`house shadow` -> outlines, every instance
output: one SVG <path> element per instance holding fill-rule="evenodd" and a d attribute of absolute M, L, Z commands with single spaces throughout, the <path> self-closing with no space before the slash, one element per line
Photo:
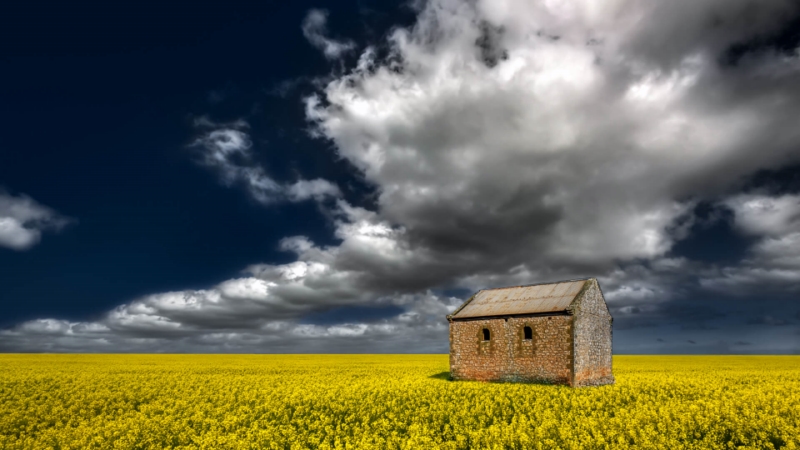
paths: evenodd
<path fill-rule="evenodd" d="M 530 385 L 553 386 L 567 385 L 563 380 L 562 382 L 544 379 L 506 379 L 504 380 L 494 380 L 490 381 L 472 380 L 478 382 L 498 384 L 523 384 Z M 428 377 L 429 379 L 433 379 L 445 381 L 453 381 L 449 371 L 442 371 L 444 372 L 437 373 Z"/>
<path fill-rule="evenodd" d="M 449 371 L 445 371 L 429 376 L 428 378 L 441 380 L 448 381 L 452 381 Z"/>

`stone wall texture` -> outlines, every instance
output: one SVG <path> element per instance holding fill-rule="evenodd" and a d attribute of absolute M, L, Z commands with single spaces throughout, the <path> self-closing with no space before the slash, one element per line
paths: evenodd
<path fill-rule="evenodd" d="M 611 317 L 607 309 L 597 282 L 591 279 L 573 303 L 571 311 L 555 315 L 540 315 L 528 317 L 503 317 L 468 320 L 454 320 L 450 322 L 450 376 L 455 380 L 538 382 L 584 386 L 614 383 L 611 367 Z M 525 339 L 524 329 L 527 325 L 532 331 L 532 339 Z M 484 340 L 483 329 L 489 329 L 490 340 Z"/>
<path fill-rule="evenodd" d="M 450 323 L 450 336 L 451 350 L 450 355 L 451 377 L 456 380 L 509 381 L 525 381 L 570 384 L 573 345 L 572 344 L 572 329 L 573 317 L 566 315 L 522 318 L 497 318 L 481 320 L 455 321 Z M 530 326 L 532 330 L 532 339 L 528 340 L 524 339 L 524 326 Z M 490 329 L 491 337 L 490 341 L 483 341 L 483 328 Z"/>
<path fill-rule="evenodd" d="M 614 382 L 612 371 L 612 320 L 596 280 L 590 280 L 577 302 L 573 311 L 574 317 L 574 367 L 573 386 L 581 386 L 610 384 Z"/>

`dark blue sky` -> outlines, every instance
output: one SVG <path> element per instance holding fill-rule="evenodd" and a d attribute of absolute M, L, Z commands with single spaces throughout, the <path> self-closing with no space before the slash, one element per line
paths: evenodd
<path fill-rule="evenodd" d="M 45 246 L 38 246 L 22 253 L 3 250 L 0 255 L 2 326 L 49 315 L 77 320 L 96 316 L 133 297 L 159 291 L 205 287 L 238 274 L 247 265 L 258 261 L 285 262 L 291 257 L 277 250 L 278 239 L 298 233 L 330 242 L 330 230 L 313 204 L 261 208 L 236 189 L 224 189 L 208 170 L 194 163 L 192 118 L 207 114 L 220 121 L 246 116 L 258 133 L 259 157 L 277 179 L 292 179 L 294 171 L 330 179 L 348 178 L 348 166 L 336 160 L 325 144 L 308 138 L 302 106 L 295 91 L 290 99 L 269 94 L 286 80 L 328 74 L 328 63 L 303 37 L 299 23 L 314 4 L 299 2 L 206 2 L 192 6 L 134 2 L 81 2 L 74 4 L 21 2 L 4 6 L 0 54 L 5 74 L 0 90 L 0 121 L 5 139 L 0 152 L 0 184 L 13 193 L 23 193 L 77 221 Z M 369 35 L 360 19 L 370 17 L 369 27 L 385 27 L 388 21 L 367 1 L 331 5 L 339 19 L 334 23 L 351 34 Z M 295 89 L 309 91 L 307 83 Z"/>
<path fill-rule="evenodd" d="M 641 61 L 651 78 L 621 65 L 604 73 L 603 96 L 586 91 L 568 47 L 546 47 L 583 42 L 583 24 L 548 25 L 539 10 L 530 20 L 553 36 L 531 45 L 515 15 L 485 9 L 465 13 L 446 1 L 414 6 L 371 1 L 325 3 L 265 2 L 180 2 L 17 2 L 0 6 L 0 192 L 10 203 L 29 201 L 50 212 L 28 223 L 6 210 L 6 216 L 42 233 L 40 242 L 15 248 L 0 246 L 0 328 L 6 330 L 10 350 L 97 351 L 90 335 L 78 335 L 76 324 L 102 324 L 101 338 L 118 344 L 107 351 L 269 351 L 269 347 L 242 345 L 248 332 L 280 351 L 444 351 L 443 315 L 476 288 L 581 276 L 599 276 L 619 326 L 614 345 L 627 352 L 800 352 L 800 264 L 792 252 L 799 241 L 800 138 L 792 129 L 800 63 L 786 63 L 798 50 L 797 10 L 779 16 L 768 5 L 754 30 L 743 26 L 720 5 L 676 9 L 669 22 L 646 32 L 628 24 L 592 31 L 609 35 L 598 61 Z M 158 294 L 200 290 L 203 319 L 154 312 Z M 523 48 L 542 53 L 529 81 L 495 84 L 495 73 L 524 55 Z M 645 92 L 662 105 L 662 113 L 605 111 L 614 95 L 630 100 L 632 93 Z M 131 325 L 145 313 L 175 324 L 186 333 L 164 335 Z M 386 347 L 369 347 L 381 323 L 427 339 L 423 344 L 387 336 Z M 679 83 L 653 84 L 697 68 L 695 94 L 678 92 Z M 280 186 L 270 200 L 260 200 L 246 170 Z M 477 66 L 450 64 L 446 56 L 467 50 L 452 42 L 471 44 Z M 315 194 L 292 194 L 301 180 L 323 180 L 330 190 Z M 717 14 L 724 25 L 684 24 L 679 17 Z M 208 163 L 237 135 L 247 139 L 220 163 Z M 377 49 L 371 70 L 358 72 L 357 63 L 370 45 Z M 405 47 L 388 38 L 395 29 L 406 29 L 417 47 Z M 508 94 L 519 86 L 537 91 L 535 101 Z M 663 131 L 674 117 L 689 117 L 680 131 Z M 428 77 L 439 63 L 450 73 L 434 84 Z M 555 79 L 573 80 L 541 91 L 533 86 Z M 381 164 L 367 156 L 372 140 L 382 153 Z M 250 292 L 254 282 L 272 291 L 267 299 Z M 304 235 L 312 250 L 281 239 Z M 464 79 L 459 91 L 436 91 L 444 84 Z M 571 128 L 551 122 L 575 117 L 587 114 Z M 228 309 L 209 299 L 218 291 L 225 302 L 239 302 Z M 161 338 L 140 348 L 124 339 Z M 320 100 L 316 117 L 306 102 L 315 94 Z M 622 159 L 619 148 L 648 149 Z M 586 151 L 586 169 L 569 155 Z M 225 280 L 249 280 L 247 286 L 224 287 Z M 108 315 L 117 306 L 124 307 L 125 321 Z M 688 55 L 700 55 L 712 65 L 694 65 Z M 520 152 L 509 136 L 531 144 Z M 323 265 L 326 277 L 308 278 Z M 681 31 L 686 41 L 664 37 Z M 361 117 L 367 103 L 378 109 Z M 258 309 L 279 302 L 283 309 Z M 674 97 L 655 97 L 666 88 Z M 602 175 L 616 165 L 620 174 Z M 462 14 L 475 16 L 458 26 Z"/>

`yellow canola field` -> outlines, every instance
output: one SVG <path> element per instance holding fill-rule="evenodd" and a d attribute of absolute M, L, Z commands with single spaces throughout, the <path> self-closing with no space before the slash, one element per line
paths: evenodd
<path fill-rule="evenodd" d="M 617 385 L 576 389 L 558 386 L 448 381 L 448 355 L 0 355 L 0 449 L 73 449 L 96 448 L 143 449 L 182 448 L 234 449 L 605 449 L 795 449 L 800 447 L 800 356 L 618 356 L 613 359 Z"/>

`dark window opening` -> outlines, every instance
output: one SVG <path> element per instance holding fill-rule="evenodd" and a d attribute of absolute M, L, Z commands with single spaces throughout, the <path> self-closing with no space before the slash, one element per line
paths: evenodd
<path fill-rule="evenodd" d="M 490 339 L 490 331 L 486 328 L 485 328 L 481 331 L 483 331 L 483 340 L 485 341 L 489 341 Z"/>
<path fill-rule="evenodd" d="M 532 335 L 532 328 L 528 326 L 525 326 L 524 329 L 524 339 L 527 340 L 531 340 L 533 336 Z"/>

